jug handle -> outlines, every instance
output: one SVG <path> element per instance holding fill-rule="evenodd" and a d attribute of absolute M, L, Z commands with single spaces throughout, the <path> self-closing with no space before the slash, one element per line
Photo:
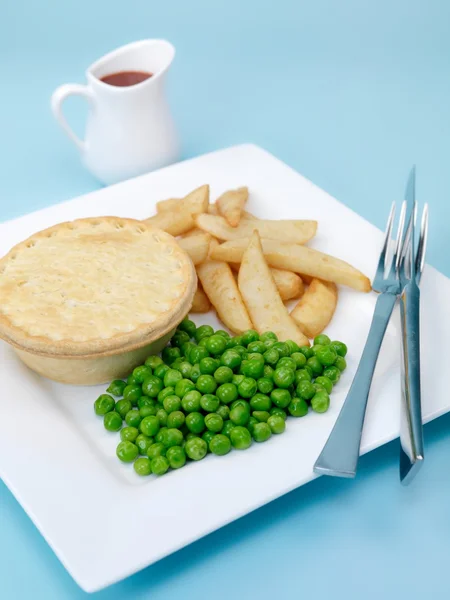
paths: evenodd
<path fill-rule="evenodd" d="M 85 142 L 78 137 L 69 126 L 62 110 L 62 104 L 67 97 L 74 95 L 85 97 L 91 103 L 93 99 L 93 95 L 88 86 L 77 84 L 66 84 L 57 88 L 54 92 L 51 99 L 51 106 L 54 116 L 70 139 L 71 139 L 82 153 L 85 149 Z"/>

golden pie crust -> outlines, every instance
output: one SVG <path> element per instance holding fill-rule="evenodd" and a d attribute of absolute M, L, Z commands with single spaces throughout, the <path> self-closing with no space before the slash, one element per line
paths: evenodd
<path fill-rule="evenodd" d="M 130 357 L 134 351 L 148 346 L 173 330 L 189 311 L 196 288 L 196 272 L 189 257 L 172 236 L 144 222 L 119 217 L 101 217 L 83 219 L 60 224 L 37 233 L 13 248 L 0 262 L 0 337 L 15 347 L 23 359 L 23 353 L 56 359 L 85 359 L 110 356 L 125 352 Z"/>

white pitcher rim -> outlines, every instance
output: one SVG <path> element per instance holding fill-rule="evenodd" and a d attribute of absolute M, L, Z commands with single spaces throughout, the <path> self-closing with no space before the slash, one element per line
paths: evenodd
<path fill-rule="evenodd" d="M 149 38 L 128 43 L 117 48 L 105 54 L 89 66 L 86 71 L 86 79 L 95 81 L 98 85 L 103 86 L 113 93 L 125 93 L 130 90 L 139 87 L 150 84 L 164 74 L 172 62 L 176 52 L 174 45 L 170 42 L 168 40 L 156 38 L 155 39 Z M 143 81 L 132 86 L 112 86 L 102 81 L 101 79 L 94 75 L 92 71 L 96 69 L 108 60 L 112 59 L 124 52 L 133 48 L 146 45 L 165 45 L 171 50 L 172 54 L 166 66 L 151 77 Z"/>

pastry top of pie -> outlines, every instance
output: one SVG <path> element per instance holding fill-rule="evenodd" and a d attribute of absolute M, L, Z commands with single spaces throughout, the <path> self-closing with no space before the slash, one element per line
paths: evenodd
<path fill-rule="evenodd" d="M 145 345 L 165 334 L 178 324 L 189 310 L 196 287 L 196 274 L 190 258 L 172 236 L 141 221 L 115 217 L 102 217 L 82 219 L 60 224 L 40 232 L 17 245 L 0 261 L 0 337 L 20 348 L 41 354 L 73 357 L 116 353 Z"/>

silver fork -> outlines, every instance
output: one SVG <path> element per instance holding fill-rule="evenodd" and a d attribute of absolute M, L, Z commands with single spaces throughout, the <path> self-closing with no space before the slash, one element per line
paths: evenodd
<path fill-rule="evenodd" d="M 381 345 L 398 296 L 402 290 L 399 272 L 401 259 L 405 252 L 405 242 L 408 242 L 404 226 L 405 222 L 409 223 L 414 210 L 414 199 L 408 195 L 408 190 L 415 179 L 415 168 L 410 175 L 407 188 L 406 201 L 402 203 L 394 252 L 391 252 L 392 244 L 391 236 L 395 214 L 395 202 L 392 206 L 387 224 L 385 236 L 372 288 L 379 293 L 376 303 L 372 322 L 359 365 L 347 397 L 332 431 L 314 466 L 315 473 L 351 478 L 355 477 L 356 473 L 365 414 L 372 380 Z"/>
<path fill-rule="evenodd" d="M 420 294 L 419 285 L 424 266 L 427 240 L 428 224 L 428 205 L 424 206 L 418 243 L 416 249 L 415 238 L 415 226 L 417 214 L 417 206 L 414 199 L 414 207 L 407 233 L 408 244 L 405 249 L 400 265 L 400 277 L 402 288 L 400 304 L 402 339 L 402 360 L 401 365 L 402 371 L 400 437 L 400 479 L 403 485 L 409 484 L 415 476 L 423 463 L 424 457 L 422 416 L 421 405 L 420 366 Z M 414 186 L 410 192 L 415 196 Z"/>

